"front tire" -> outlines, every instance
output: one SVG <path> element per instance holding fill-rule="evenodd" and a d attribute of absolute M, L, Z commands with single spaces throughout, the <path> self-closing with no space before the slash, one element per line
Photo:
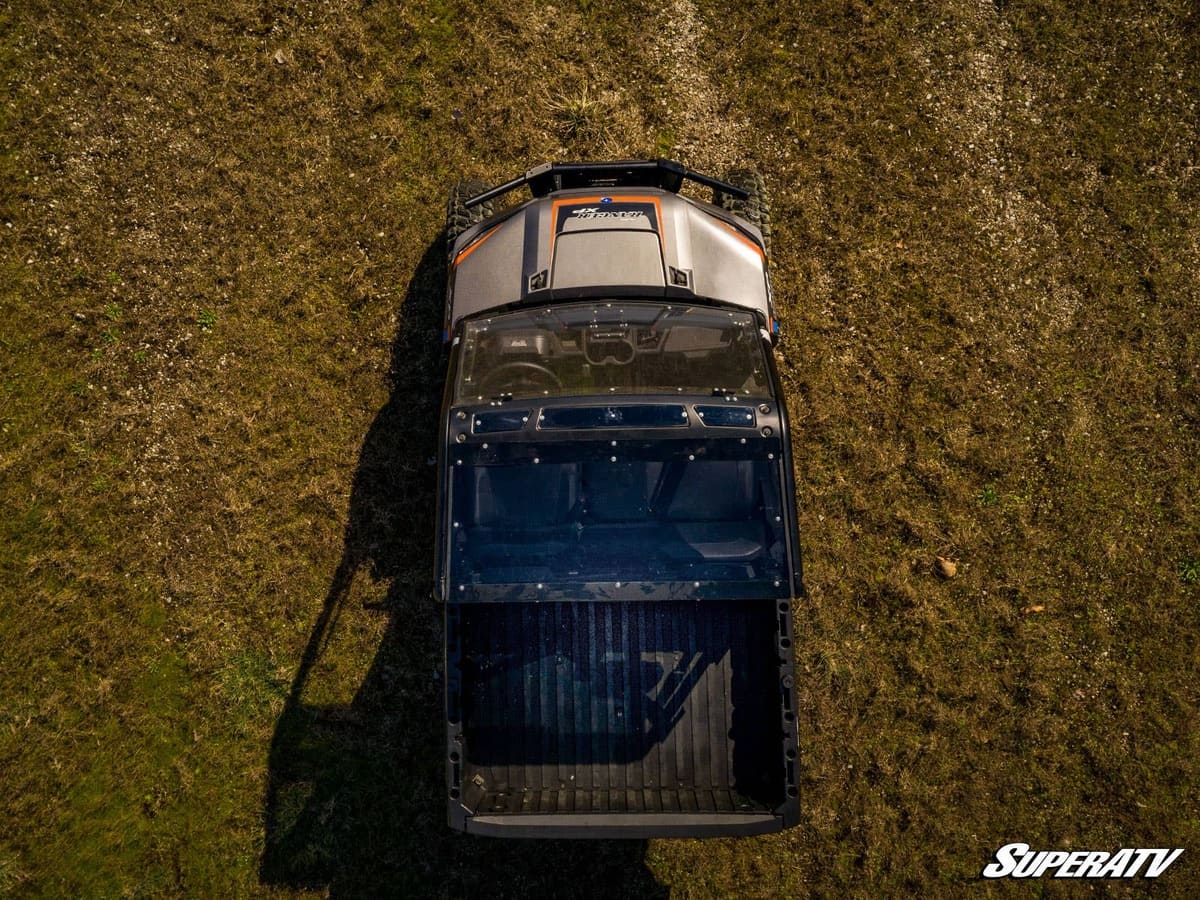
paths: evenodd
<path fill-rule="evenodd" d="M 748 191 L 749 195 L 745 200 L 736 198 L 719 190 L 714 190 L 713 203 L 758 227 L 762 235 L 765 253 L 770 256 L 772 234 L 769 197 L 763 177 L 756 169 L 734 169 L 725 174 L 723 181 Z"/>
<path fill-rule="evenodd" d="M 446 228 L 447 250 L 451 250 L 457 237 L 470 228 L 494 214 L 495 210 L 494 201 L 490 201 L 468 208 L 465 201 L 488 190 L 491 186 L 479 179 L 471 179 L 456 182 L 451 189 L 447 203 L 446 218 Z"/>

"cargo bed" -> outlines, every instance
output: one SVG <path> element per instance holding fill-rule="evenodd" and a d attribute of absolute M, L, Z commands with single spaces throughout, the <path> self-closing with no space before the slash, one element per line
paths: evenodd
<path fill-rule="evenodd" d="M 534 834 L 550 825 L 558 836 L 591 836 L 598 829 L 637 836 L 757 833 L 785 827 L 783 806 L 795 807 L 795 757 L 793 717 L 789 686 L 781 681 L 780 622 L 787 623 L 787 601 L 742 601 L 478 603 L 450 607 L 448 618 L 450 649 L 458 664 L 450 670 L 451 783 L 459 785 L 461 827 L 476 833 Z"/>

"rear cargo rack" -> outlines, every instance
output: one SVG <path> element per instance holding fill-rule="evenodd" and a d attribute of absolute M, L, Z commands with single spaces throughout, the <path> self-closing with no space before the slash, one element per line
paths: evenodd
<path fill-rule="evenodd" d="M 789 599 L 762 601 L 685 601 L 654 606 L 639 601 L 446 604 L 447 779 L 449 824 L 458 831 L 500 837 L 615 838 L 710 837 L 760 834 L 791 827 L 799 818 L 796 706 Z"/>
<path fill-rule="evenodd" d="M 687 179 L 739 199 L 747 199 L 750 195 L 744 189 L 689 169 L 676 161 L 661 159 L 644 161 L 633 160 L 610 162 L 547 163 L 530 169 L 521 175 L 465 201 L 465 205 L 470 208 L 494 199 L 528 184 L 534 197 L 543 197 L 555 191 L 574 188 L 603 187 L 653 187 L 676 193 Z"/>

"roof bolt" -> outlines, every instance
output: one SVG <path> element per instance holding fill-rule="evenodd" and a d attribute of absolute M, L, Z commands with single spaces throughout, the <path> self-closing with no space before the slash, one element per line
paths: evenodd
<path fill-rule="evenodd" d="M 610 456 L 610 462 L 616 463 L 615 462 L 617 461 L 617 457 L 615 456 Z"/>
<path fill-rule="evenodd" d="M 456 460 L 456 465 L 458 466 L 462 466 L 463 462 L 460 458 L 459 460 Z"/>
<path fill-rule="evenodd" d="M 532 460 L 534 464 L 539 464 L 540 462 L 540 458 L 536 457 Z"/>
<path fill-rule="evenodd" d="M 458 443 L 464 443 L 467 438 L 465 433 L 459 433 L 456 438 Z"/>
<path fill-rule="evenodd" d="M 768 453 L 768 458 L 769 460 L 773 460 L 775 458 L 774 453 Z"/>
<path fill-rule="evenodd" d="M 460 527 L 460 523 L 456 521 L 454 522 L 453 523 L 453 528 L 457 528 L 456 529 Z"/>
<path fill-rule="evenodd" d="M 690 453 L 688 457 L 689 461 L 694 461 L 695 459 L 695 455 Z"/>
<path fill-rule="evenodd" d="M 769 405 L 764 403 L 759 406 L 759 412 L 766 414 L 770 413 L 770 409 Z"/>
<path fill-rule="evenodd" d="M 781 582 L 779 580 L 775 580 L 774 582 L 774 586 L 777 587 L 777 588 L 781 586 Z"/>
<path fill-rule="evenodd" d="M 695 588 L 699 588 L 700 587 L 700 583 L 701 582 L 697 581 L 693 583 Z"/>
<path fill-rule="evenodd" d="M 622 583 L 618 581 L 618 582 L 615 583 L 615 587 L 619 589 L 622 585 Z"/>
<path fill-rule="evenodd" d="M 612 440 L 610 444 L 611 446 L 615 447 L 617 446 L 617 442 L 616 440 Z"/>
<path fill-rule="evenodd" d="M 457 413 L 457 417 L 460 421 L 466 419 L 467 413 L 460 409 Z"/>
<path fill-rule="evenodd" d="M 744 445 L 747 442 L 745 437 L 744 439 L 744 437 L 740 439 L 740 443 Z"/>
<path fill-rule="evenodd" d="M 775 522 L 781 522 L 781 518 L 780 516 L 776 516 L 775 518 Z"/>
<path fill-rule="evenodd" d="M 543 583 L 538 583 L 536 587 L 537 587 L 538 590 L 542 590 L 544 587 Z"/>
<path fill-rule="evenodd" d="M 465 591 L 465 585 L 460 584 L 457 589 L 461 592 Z"/>

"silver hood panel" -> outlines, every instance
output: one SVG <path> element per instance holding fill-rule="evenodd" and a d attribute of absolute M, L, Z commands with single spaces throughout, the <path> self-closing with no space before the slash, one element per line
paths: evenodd
<path fill-rule="evenodd" d="M 766 322 L 772 317 L 769 283 L 758 229 L 716 207 L 655 188 L 613 188 L 611 194 L 592 188 L 562 191 L 524 204 L 464 232 L 452 247 L 447 326 L 451 333 L 460 319 L 514 302 L 537 304 L 567 297 L 635 296 L 724 301 L 760 313 Z"/>

